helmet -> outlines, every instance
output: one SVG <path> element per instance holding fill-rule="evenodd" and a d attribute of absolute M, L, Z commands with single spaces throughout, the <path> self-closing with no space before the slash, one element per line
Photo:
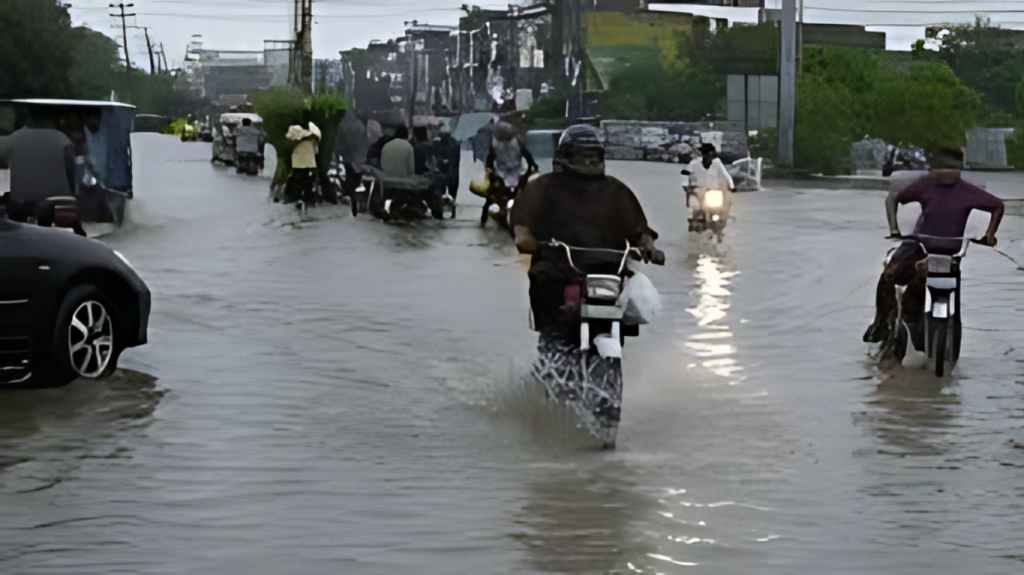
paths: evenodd
<path fill-rule="evenodd" d="M 579 174 L 593 176 L 603 176 L 605 172 L 604 145 L 603 135 L 600 130 L 589 125 L 581 124 L 569 127 L 562 134 L 558 142 L 553 159 L 553 164 L 556 171 L 574 172 Z"/>

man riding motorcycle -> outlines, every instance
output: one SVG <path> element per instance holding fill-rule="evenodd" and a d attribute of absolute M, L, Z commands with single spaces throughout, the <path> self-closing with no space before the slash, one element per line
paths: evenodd
<path fill-rule="evenodd" d="M 981 243 L 990 246 L 998 245 L 996 235 L 1006 207 L 1002 200 L 980 188 L 963 180 L 961 176 L 963 153 L 958 150 L 944 150 L 929 156 L 930 173 L 895 194 L 890 225 L 894 238 L 899 236 L 895 223 L 895 212 L 899 205 L 917 202 L 922 205 L 922 213 L 914 228 L 914 235 L 930 236 L 903 242 L 891 255 L 877 284 L 875 320 L 862 337 L 865 342 L 874 343 L 883 342 L 888 335 L 890 316 L 896 311 L 895 285 L 908 285 L 907 296 L 924 303 L 924 280 L 915 276 L 915 264 L 927 257 L 927 253 L 953 255 L 961 249 L 962 241 L 958 239 L 943 241 L 934 238 L 958 238 L 964 235 L 969 216 L 974 209 L 991 213 L 989 226 Z"/>
<path fill-rule="evenodd" d="M 251 161 L 262 169 L 262 161 L 261 146 L 265 141 L 266 137 L 266 133 L 253 125 L 251 118 L 243 118 L 241 126 L 235 130 L 235 135 L 237 159 L 236 163 L 240 168 L 244 161 Z"/>
<path fill-rule="evenodd" d="M 732 193 L 735 188 L 734 182 L 723 163 L 718 157 L 716 147 L 710 143 L 703 143 L 700 148 L 701 158 L 692 160 L 680 173 L 689 177 L 689 191 L 687 195 L 688 221 L 690 225 L 690 230 L 693 231 L 696 215 L 704 204 L 704 197 L 708 190 L 719 190 L 723 194 L 722 217 L 723 221 L 727 219 L 731 205 Z"/>
<path fill-rule="evenodd" d="M 563 251 L 546 248 L 540 244 L 554 239 L 579 248 L 624 249 L 627 241 L 633 246 L 641 249 L 645 261 L 663 264 L 666 256 L 653 245 L 659 235 L 649 226 L 641 205 L 632 191 L 618 179 L 605 175 L 604 146 L 599 130 L 587 125 L 579 125 L 567 128 L 559 140 L 553 161 L 554 172 L 541 176 L 527 184 L 515 201 L 510 214 L 510 229 L 519 252 L 532 254 L 529 272 L 531 305 L 537 330 L 542 333 L 558 327 L 559 313 L 564 301 L 564 287 L 573 282 L 575 272 L 568 265 Z"/>
<path fill-rule="evenodd" d="M 491 127 L 492 136 L 490 149 L 485 164 L 488 182 L 484 205 L 481 214 L 481 226 L 486 225 L 491 205 L 497 205 L 501 208 L 527 184 L 531 175 L 539 172 L 539 167 L 517 132 L 514 126 L 506 122 L 498 122 Z M 524 171 L 522 163 L 525 159 L 528 168 Z"/>

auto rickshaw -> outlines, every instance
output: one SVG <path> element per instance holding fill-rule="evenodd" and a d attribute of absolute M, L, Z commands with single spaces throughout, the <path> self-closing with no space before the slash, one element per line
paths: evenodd
<path fill-rule="evenodd" d="M 73 142 L 75 157 L 75 172 L 72 192 L 82 221 L 89 236 L 103 235 L 120 226 L 124 219 L 127 203 L 133 196 L 132 152 L 131 139 L 136 113 L 136 107 L 124 103 L 103 101 L 33 99 L 0 100 L 0 137 L 9 137 L 18 130 L 29 129 L 25 123 L 29 119 L 52 126 L 66 135 Z M 37 206 L 26 205 L 17 198 L 7 195 L 8 211 L 34 211 Z"/>
<path fill-rule="evenodd" d="M 221 114 L 219 123 L 213 131 L 213 142 L 211 163 L 232 166 L 237 162 L 237 152 L 235 146 L 234 132 L 242 123 L 242 119 L 249 118 L 254 126 L 261 127 L 262 119 L 259 115 L 252 113 L 241 113 L 233 112 Z"/>

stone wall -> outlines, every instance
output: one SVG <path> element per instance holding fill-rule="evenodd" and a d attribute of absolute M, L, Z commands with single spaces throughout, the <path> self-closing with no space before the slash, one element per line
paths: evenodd
<path fill-rule="evenodd" d="M 626 160 L 668 162 L 678 163 L 687 155 L 697 156 L 702 132 L 722 132 L 722 143 L 719 153 L 725 163 L 747 157 L 748 153 L 747 137 L 742 124 L 737 122 L 648 122 L 608 120 L 600 122 L 606 136 L 606 158 L 613 160 Z"/>

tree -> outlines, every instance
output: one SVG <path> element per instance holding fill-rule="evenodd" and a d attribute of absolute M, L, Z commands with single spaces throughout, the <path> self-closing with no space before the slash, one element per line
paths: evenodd
<path fill-rule="evenodd" d="M 292 170 L 291 165 L 291 154 L 295 144 L 285 137 L 290 126 L 302 123 L 305 115 L 321 129 L 322 138 L 319 148 L 318 164 L 321 168 L 321 177 L 325 177 L 327 164 L 335 148 L 335 140 L 338 126 L 346 107 L 345 98 L 339 94 L 322 94 L 305 97 L 301 91 L 287 87 L 274 87 L 251 94 L 256 113 L 261 116 L 268 143 L 273 146 L 278 158 L 277 169 L 271 183 L 271 195 L 276 200 L 285 200 L 285 187 Z"/>
<path fill-rule="evenodd" d="M 84 99 L 107 99 L 112 89 L 117 90 L 124 81 L 115 77 L 122 69 L 118 52 L 119 48 L 117 43 L 107 36 L 86 27 L 78 27 L 71 30 L 74 52 L 73 65 L 68 73 L 72 91 L 76 97 Z"/>
<path fill-rule="evenodd" d="M 794 134 L 794 165 L 799 168 L 830 175 L 836 175 L 848 172 L 851 167 L 851 147 L 857 136 L 859 121 L 856 112 L 855 98 L 848 86 L 839 82 L 829 82 L 827 78 L 813 73 L 802 73 L 798 79 L 796 119 Z"/>
<path fill-rule="evenodd" d="M 1005 124 L 1014 115 L 1015 101 L 1015 89 L 1024 66 L 1024 40 L 1020 32 L 1001 28 L 987 19 L 977 18 L 974 24 L 949 25 L 927 29 L 926 39 L 915 44 L 914 55 L 921 60 L 939 59 L 947 64 L 966 86 L 982 94 L 983 115 L 989 124 Z"/>
<path fill-rule="evenodd" d="M 978 94 L 963 84 L 947 65 L 937 62 L 916 62 L 905 72 L 888 70 L 880 74 L 874 86 L 871 108 L 875 114 L 869 130 L 871 135 L 891 143 L 911 143 L 927 150 L 942 148 L 959 148 L 965 144 L 965 132 L 975 126 L 975 119 L 981 100 Z"/>
<path fill-rule="evenodd" d="M 51 0 L 3 0 L 3 7 L 0 11 L 0 61 L 0 98 L 57 97 L 68 97 L 70 90 L 69 72 L 73 64 L 73 43 L 71 35 L 71 19 L 67 8 Z"/>

